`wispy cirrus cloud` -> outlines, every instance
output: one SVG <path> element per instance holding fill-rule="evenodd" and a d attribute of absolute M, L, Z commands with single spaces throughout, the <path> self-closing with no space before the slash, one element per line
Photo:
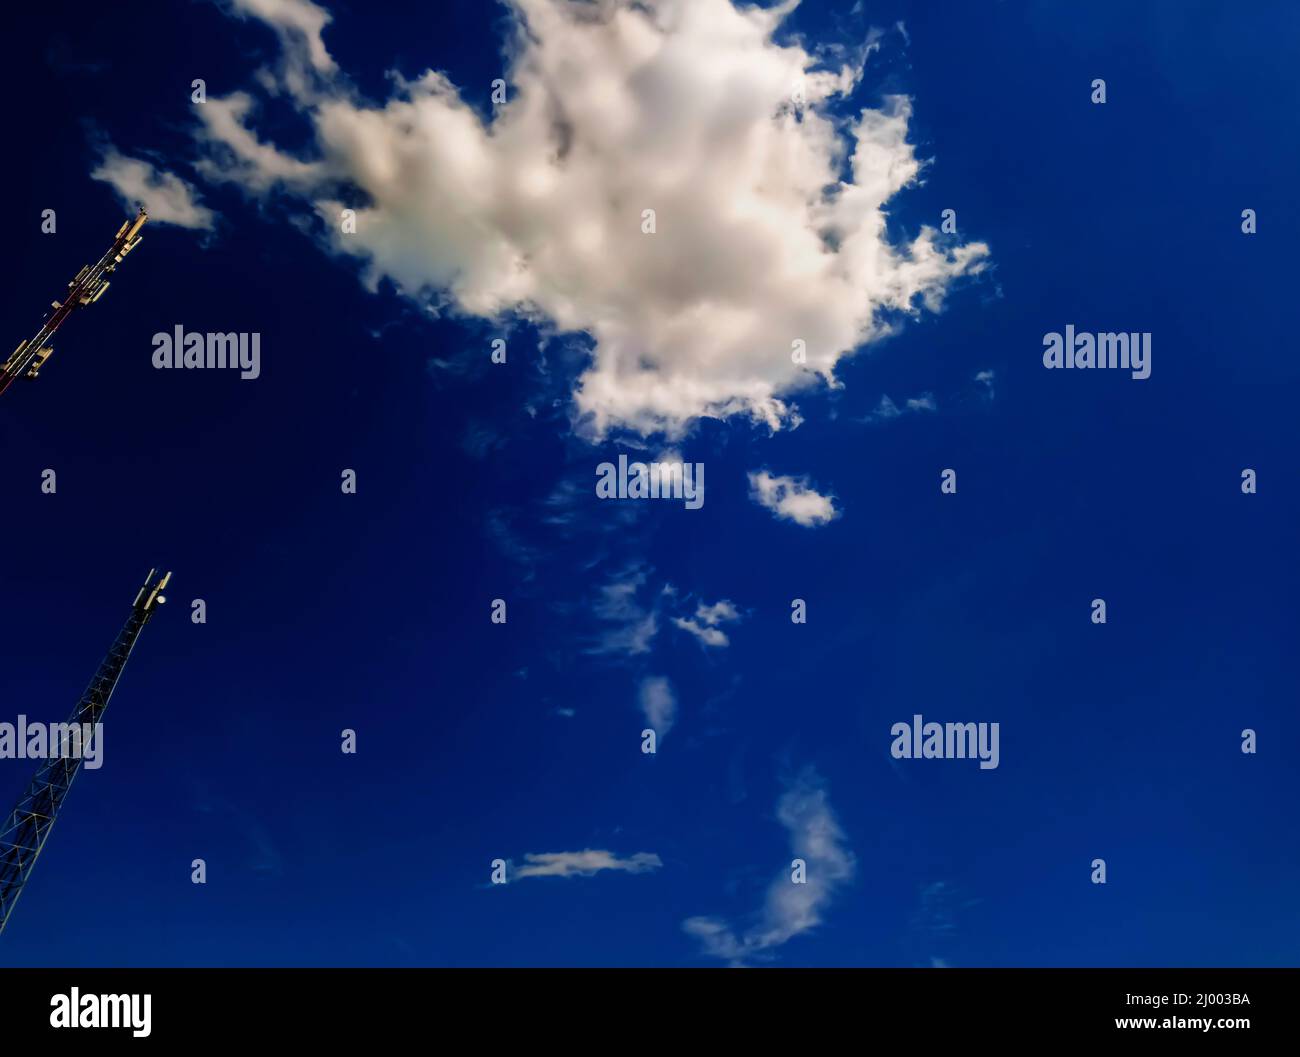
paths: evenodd
<path fill-rule="evenodd" d="M 728 635 L 718 626 L 724 623 L 732 623 L 740 621 L 740 614 L 735 605 L 729 600 L 723 599 L 711 605 L 700 603 L 692 617 L 673 617 L 673 624 L 697 638 L 704 646 L 717 648 L 729 646 Z"/>
<path fill-rule="evenodd" d="M 593 611 L 601 625 L 595 640 L 585 651 L 591 654 L 633 657 L 649 653 L 662 626 L 666 622 L 692 635 L 706 647 L 717 648 L 729 646 L 730 639 L 720 625 L 740 622 L 743 616 L 733 601 L 722 599 L 714 603 L 698 602 L 692 612 L 689 608 L 690 598 L 681 596 L 671 583 L 662 583 L 657 589 L 653 586 L 654 570 L 644 563 L 634 561 L 599 588 Z"/>
<path fill-rule="evenodd" d="M 890 421 L 906 414 L 937 410 L 937 403 L 933 394 L 927 392 L 915 397 L 906 399 L 902 407 L 898 406 L 888 395 L 884 394 L 874 410 L 869 413 L 861 420 L 868 423 Z"/>
<path fill-rule="evenodd" d="M 322 32 L 332 19 L 328 11 L 309 0 L 228 0 L 230 11 L 237 16 L 261 20 L 276 31 L 286 52 L 296 56 L 301 54 L 314 70 L 323 74 L 337 69 L 323 42 Z"/>
<path fill-rule="evenodd" d="M 633 564 L 600 587 L 593 611 L 602 627 L 586 652 L 597 655 L 637 656 L 648 653 L 659 628 L 659 600 L 662 592 L 645 601 L 640 597 L 649 577 L 649 569 L 640 564 Z"/>
<path fill-rule="evenodd" d="M 667 678 L 662 676 L 651 676 L 642 680 L 638 690 L 639 705 L 649 727 L 655 731 L 658 738 L 662 739 L 674 725 L 677 711 L 677 699 L 671 684 Z"/>
<path fill-rule="evenodd" d="M 581 851 L 541 853 L 529 853 L 524 856 L 524 864 L 507 870 L 507 877 L 512 880 L 545 877 L 567 878 L 588 877 L 607 871 L 640 874 L 659 869 L 663 864 L 657 854 L 643 852 L 624 857 L 607 850 L 585 849 Z"/>
<path fill-rule="evenodd" d="M 790 870 L 784 867 L 768 888 L 764 904 L 743 929 L 717 917 L 691 917 L 682 924 L 685 931 L 699 941 L 703 953 L 737 966 L 773 958 L 775 949 L 820 924 L 836 892 L 853 877 L 856 862 L 828 800 L 825 784 L 814 769 L 805 769 L 786 789 L 777 804 L 777 817 L 789 832 L 791 853 L 806 862 L 806 884 L 793 884 Z"/>

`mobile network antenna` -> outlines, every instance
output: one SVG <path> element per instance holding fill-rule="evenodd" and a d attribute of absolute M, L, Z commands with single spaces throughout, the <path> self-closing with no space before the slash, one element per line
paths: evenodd
<path fill-rule="evenodd" d="M 50 832 L 82 762 L 82 755 L 57 755 L 53 737 L 48 744 L 49 758 L 42 764 L 0 831 L 0 929 L 2 933 Z M 100 721 L 138 637 L 158 606 L 167 601 L 162 593 L 171 578 L 170 571 L 155 580 L 156 569 L 151 569 L 133 604 L 131 613 L 68 720 L 68 726 L 75 724 L 84 732 Z"/>
<path fill-rule="evenodd" d="M 139 231 L 148 219 L 147 211 L 141 206 L 138 215 L 124 222 L 119 229 L 109 250 L 93 265 L 84 266 L 68 285 L 69 290 L 65 300 L 52 302 L 52 310 L 35 336 L 21 342 L 7 361 L 0 368 L 0 395 L 18 377 L 37 378 L 41 367 L 53 352 L 53 347 L 47 344 L 64 321 L 78 308 L 93 304 L 104 294 L 110 285 L 105 276 L 113 273 L 128 253 L 142 241 Z"/>

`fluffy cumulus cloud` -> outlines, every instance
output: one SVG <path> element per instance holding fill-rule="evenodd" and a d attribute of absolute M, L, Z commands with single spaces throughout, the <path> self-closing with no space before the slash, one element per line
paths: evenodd
<path fill-rule="evenodd" d="M 607 850 L 586 849 L 581 851 L 548 853 L 529 853 L 524 856 L 525 861 L 523 865 L 513 867 L 508 873 L 508 879 L 515 880 L 540 877 L 557 877 L 562 878 L 589 877 L 603 871 L 623 872 L 637 874 L 652 871 L 661 867 L 662 863 L 658 855 L 651 853 L 637 853 L 627 857 L 621 857 Z"/>
<path fill-rule="evenodd" d="M 211 229 L 215 215 L 200 203 L 192 187 L 174 174 L 158 170 L 151 162 L 126 156 L 109 146 L 91 174 L 92 178 L 110 184 L 128 209 L 144 204 L 152 221 L 196 229 Z"/>
<path fill-rule="evenodd" d="M 790 520 L 807 528 L 825 524 L 839 516 L 839 510 L 835 507 L 833 497 L 819 493 L 811 484 L 807 477 L 777 476 L 764 470 L 749 473 L 750 496 L 759 505 L 771 511 L 779 519 Z"/>
<path fill-rule="evenodd" d="M 774 949 L 819 925 L 836 891 L 853 876 L 856 862 L 827 798 L 826 788 L 814 770 L 806 770 L 785 790 L 777 805 L 777 818 L 789 832 L 792 855 L 806 863 L 806 884 L 793 883 L 790 871 L 784 869 L 769 886 L 764 903 L 747 926 L 740 928 L 716 917 L 692 917 L 683 923 L 684 930 L 698 940 L 704 953 L 736 965 L 772 958 Z"/>
<path fill-rule="evenodd" d="M 660 739 L 665 736 L 674 724 L 677 710 L 677 700 L 671 684 L 667 678 L 660 676 L 650 676 L 641 681 L 638 694 L 640 706 L 647 723 Z"/>
<path fill-rule="evenodd" d="M 833 380 L 837 361 L 886 332 L 897 314 L 937 309 L 954 278 L 982 268 L 986 246 L 941 241 L 930 227 L 901 242 L 886 236 L 886 202 L 918 178 L 920 163 L 907 139 L 911 103 L 899 96 L 843 119 L 835 107 L 857 87 L 861 66 L 829 67 L 800 43 L 776 44 L 774 34 L 796 3 L 766 8 L 713 0 L 509 0 L 516 28 L 509 48 L 508 97 L 485 119 L 441 72 L 395 82 L 394 95 L 379 103 L 360 100 L 327 52 L 321 33 L 330 16 L 308 0 L 229 0 L 238 15 L 260 19 L 281 35 L 284 51 L 276 89 L 296 103 L 315 131 L 312 153 L 298 156 L 253 135 L 253 96 L 239 93 L 200 106 L 208 177 L 235 180 L 252 193 L 286 190 L 323 219 L 336 251 L 362 260 L 370 285 L 386 277 L 407 293 L 486 320 L 519 314 L 559 330 L 587 334 L 594 349 L 573 391 L 577 427 L 590 438 L 615 428 L 674 436 L 699 417 L 747 416 L 776 430 L 799 421 L 792 395 Z M 362 192 L 354 234 L 340 234 L 339 185 Z M 803 364 L 790 351 L 798 340 L 807 351 Z"/>

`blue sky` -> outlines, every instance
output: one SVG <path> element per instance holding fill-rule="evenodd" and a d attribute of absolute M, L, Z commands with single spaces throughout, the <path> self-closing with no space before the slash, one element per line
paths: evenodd
<path fill-rule="evenodd" d="M 888 245 L 910 245 L 954 208 L 958 233 L 934 236 L 945 253 L 981 243 L 983 269 L 941 275 L 942 306 L 877 314 L 897 327 L 834 362 L 835 381 L 785 394 L 800 423 L 692 413 L 688 385 L 707 356 L 680 356 L 666 286 L 747 280 L 745 229 L 712 243 L 709 219 L 656 232 L 664 267 L 622 279 L 626 254 L 572 275 L 550 232 L 529 259 L 545 310 L 486 317 L 463 300 L 497 287 L 401 289 L 326 235 L 317 202 L 361 208 L 364 244 L 409 276 L 437 268 L 438 178 L 467 153 L 439 134 L 448 155 L 382 215 L 376 197 L 408 173 L 374 174 L 336 142 L 335 167 L 316 183 L 259 182 L 274 162 L 236 167 L 189 98 L 197 76 L 215 101 L 246 91 L 258 140 L 299 163 L 326 157 L 318 114 L 332 103 L 374 113 L 429 68 L 483 116 L 517 16 L 492 3 L 328 4 L 328 71 L 315 68 L 301 36 L 212 3 L 134 5 L 131 15 L 53 3 L 12 15 L 11 138 L 38 162 L 2 170 L 12 221 L 3 310 L 15 345 L 75 270 L 101 253 L 127 208 L 95 170 L 113 150 L 184 182 L 183 202 L 211 211 L 211 227 L 152 222 L 106 298 L 68 323 L 39 382 L 15 384 L 0 404 L 0 488 L 10 538 L 27 544 L 0 574 L 5 719 L 63 719 L 109 644 L 146 569 L 173 568 L 172 603 L 147 629 L 106 718 L 105 766 L 82 774 L 0 945 L 0 965 L 1272 965 L 1293 964 L 1300 935 L 1295 774 L 1295 384 L 1288 249 L 1295 241 L 1295 11 L 1225 5 L 807 3 L 774 36 L 838 68 L 868 55 L 855 86 L 817 109 L 837 134 L 900 94 L 912 100 L 905 141 L 925 167 L 882 205 Z M 705 505 L 596 499 L 598 463 L 668 449 L 706 467 Z M 153 369 L 151 335 L 173 327 L 261 333 L 262 377 Z M 1067 325 L 1152 333 L 1152 375 L 1043 369 L 1042 336 Z M 890 727 L 914 716 L 1000 723 L 1000 765 L 890 758 Z M 633 385 L 593 398 L 589 374 L 619 350 L 608 334 L 630 319 L 629 355 L 673 375 L 646 398 L 679 416 L 658 430 L 636 423 Z M 616 174 L 673 172 L 702 197 L 724 159 L 704 135 L 698 153 L 594 154 Z M 838 513 L 823 525 L 779 517 L 751 496 L 757 471 L 806 480 Z M 672 79 L 646 88 L 673 132 L 737 89 L 721 77 L 714 95 L 674 99 Z M 653 757 L 640 752 L 645 685 L 669 690 L 675 711 Z M 465 275 L 498 231 L 466 207 L 474 236 L 445 250 Z M 578 62 L 565 102 L 608 101 L 591 63 Z M 741 343 L 711 385 L 771 370 Z M 787 298 L 759 294 L 784 370 Z M 570 856 L 571 876 L 527 876 L 528 856 Z M 0 759 L 0 795 L 16 798 L 31 765 Z M 611 331 L 557 327 L 565 297 Z M 589 126 L 574 115 L 567 206 Z M 789 862 L 809 858 L 811 882 L 790 905 Z M 300 19 L 318 8 L 269 0 L 246 9 Z M 816 319 L 836 320 L 845 291 L 827 282 Z M 420 132 L 383 127 L 396 157 Z M 511 862 L 511 883 L 489 884 L 496 858 Z M 940 495 L 942 469 L 957 469 L 958 494 Z M 57 496 L 38 490 L 45 467 L 58 470 Z M 208 884 L 189 883 L 193 858 L 206 859 Z M 497 335 L 507 336 L 507 364 L 488 361 Z M 678 620 L 725 633 L 711 646 Z M 207 624 L 189 622 L 192 598 L 207 601 Z M 1258 494 L 1241 494 L 1244 467 L 1258 471 Z M 358 753 L 340 753 L 342 729 L 357 730 Z M 342 469 L 357 470 L 357 494 L 340 493 Z M 507 624 L 488 620 L 494 598 L 508 601 Z M 1241 753 L 1242 728 L 1258 732 L 1258 753 Z M 1107 81 L 1106 105 L 1089 102 L 1094 77 Z M 703 316 L 706 348 L 727 320 Z M 58 234 L 40 233 L 45 208 L 57 210 Z M 615 417 L 594 435 L 590 408 Z"/>

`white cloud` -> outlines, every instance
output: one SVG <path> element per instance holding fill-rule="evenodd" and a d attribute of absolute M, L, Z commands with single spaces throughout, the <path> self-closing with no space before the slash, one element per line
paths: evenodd
<path fill-rule="evenodd" d="M 322 73 L 333 71 L 336 65 L 324 45 L 321 34 L 331 18 L 328 12 L 309 0 L 230 0 L 231 8 L 236 15 L 260 19 L 276 30 L 286 51 L 293 52 L 301 50 L 312 67 Z"/>
<path fill-rule="evenodd" d="M 579 852 L 529 853 L 524 856 L 525 864 L 509 870 L 507 876 L 511 881 L 535 877 L 590 877 L 601 871 L 617 871 L 637 874 L 651 871 L 663 866 L 659 856 L 652 853 L 639 853 L 623 858 L 607 850 L 586 849 Z"/>
<path fill-rule="evenodd" d="M 724 599 L 712 605 L 700 603 L 692 618 L 675 617 L 672 622 L 679 628 L 692 634 L 704 645 L 714 647 L 725 647 L 729 645 L 729 637 L 717 626 L 722 623 L 739 621 L 740 615 L 734 604 L 728 600 Z"/>
<path fill-rule="evenodd" d="M 707 647 L 727 647 L 730 639 L 718 625 L 740 621 L 742 615 L 731 600 L 724 599 L 712 604 L 698 603 L 693 613 L 686 609 L 672 585 L 658 580 L 653 569 L 643 562 L 634 562 L 616 573 L 599 588 L 593 607 L 593 613 L 602 626 L 585 651 L 589 654 L 634 657 L 651 652 L 663 619 L 693 635 Z"/>
<path fill-rule="evenodd" d="M 648 605 L 638 600 L 638 595 L 649 578 L 649 569 L 635 565 L 620 573 L 609 582 L 601 586 L 594 610 L 596 617 L 605 624 L 605 628 L 586 652 L 597 655 L 611 654 L 634 656 L 647 653 L 658 631 L 658 598 Z"/>
<path fill-rule="evenodd" d="M 123 155 L 110 145 L 91 175 L 93 179 L 108 183 L 117 193 L 123 204 L 132 209 L 142 204 L 146 207 L 152 222 L 171 224 L 191 229 L 212 229 L 214 218 L 212 211 L 200 204 L 192 187 L 174 174 L 158 170 L 152 163 Z"/>
<path fill-rule="evenodd" d="M 893 420 L 909 412 L 932 411 L 937 410 L 937 403 L 933 394 L 929 392 L 925 392 L 916 397 L 906 399 L 903 408 L 899 407 L 887 394 L 883 395 L 875 410 L 863 417 L 861 421 L 868 423 Z"/>
<path fill-rule="evenodd" d="M 674 618 L 673 622 L 677 627 L 690 633 L 706 646 L 717 647 L 725 647 L 729 645 L 729 637 L 719 629 L 701 625 L 689 618 Z"/>
<path fill-rule="evenodd" d="M 773 512 L 778 519 L 791 520 L 802 526 L 811 527 L 825 524 L 839 516 L 840 511 L 835 507 L 833 497 L 821 494 L 812 487 L 807 477 L 775 476 L 765 470 L 749 473 L 750 497 L 761 506 Z"/>
<path fill-rule="evenodd" d="M 777 818 L 789 831 L 791 852 L 806 863 L 806 884 L 793 884 L 790 870 L 784 867 L 769 887 L 764 903 L 750 925 L 742 930 L 716 917 L 691 917 L 682 924 L 686 932 L 698 939 L 705 954 L 739 965 L 754 959 L 765 960 L 772 958 L 771 951 L 821 923 L 824 913 L 837 890 L 854 875 L 855 859 L 828 801 L 825 787 L 815 771 L 807 769 L 790 786 L 778 801 Z"/>
<path fill-rule="evenodd" d="M 661 676 L 651 676 L 642 680 L 638 693 L 640 707 L 650 728 L 654 730 L 658 738 L 663 738 L 674 724 L 677 710 L 677 700 L 669 680 Z"/>
<path fill-rule="evenodd" d="M 579 430 L 592 437 L 616 427 L 677 436 L 697 417 L 748 416 L 775 429 L 798 423 L 791 394 L 834 378 L 836 362 L 893 329 L 889 314 L 937 310 L 954 278 L 981 270 L 987 246 L 941 244 L 928 226 L 914 239 L 892 243 L 886 233 L 885 203 L 918 178 L 922 166 L 907 139 L 911 103 L 898 95 L 850 120 L 834 116 L 831 104 L 853 92 L 861 68 L 824 69 L 823 53 L 771 39 L 795 3 L 766 8 L 720 0 L 508 0 L 515 17 L 506 103 L 486 122 L 443 74 L 430 71 L 411 83 L 395 76 L 395 94 L 380 105 L 363 104 L 334 66 L 319 35 L 329 15 L 307 0 L 233 0 L 239 13 L 269 22 L 286 43 L 285 87 L 315 129 L 316 157 L 305 160 L 256 139 L 245 126 L 252 100 L 240 93 L 201 106 L 204 141 L 217 149 L 205 173 L 235 179 L 256 194 L 279 184 L 325 220 L 335 251 L 364 260 L 368 285 L 387 277 L 412 297 L 431 297 L 469 315 L 493 319 L 517 313 L 594 340 L 593 358 L 572 394 Z M 337 184 L 352 184 L 366 197 L 354 234 L 339 234 Z M 789 349 L 796 338 L 806 343 L 807 366 L 793 364 Z M 642 210 L 656 210 L 656 234 L 642 234 Z"/>
<path fill-rule="evenodd" d="M 196 167 L 208 180 L 235 182 L 247 191 L 255 193 L 266 192 L 278 184 L 304 191 L 326 176 L 327 169 L 319 163 L 301 161 L 259 141 L 245 126 L 255 104 L 253 97 L 243 92 L 236 92 L 224 98 L 210 98 L 198 109 L 205 128 L 204 137 L 219 148 L 213 157 L 201 160 Z"/>
<path fill-rule="evenodd" d="M 867 416 L 867 421 L 893 419 L 899 417 L 902 413 L 894 402 L 887 394 L 883 394 L 876 410 Z"/>
<path fill-rule="evenodd" d="M 696 612 L 696 618 L 713 627 L 720 622 L 732 622 L 740 620 L 740 615 L 735 605 L 730 600 L 724 599 L 711 605 L 700 604 Z"/>

